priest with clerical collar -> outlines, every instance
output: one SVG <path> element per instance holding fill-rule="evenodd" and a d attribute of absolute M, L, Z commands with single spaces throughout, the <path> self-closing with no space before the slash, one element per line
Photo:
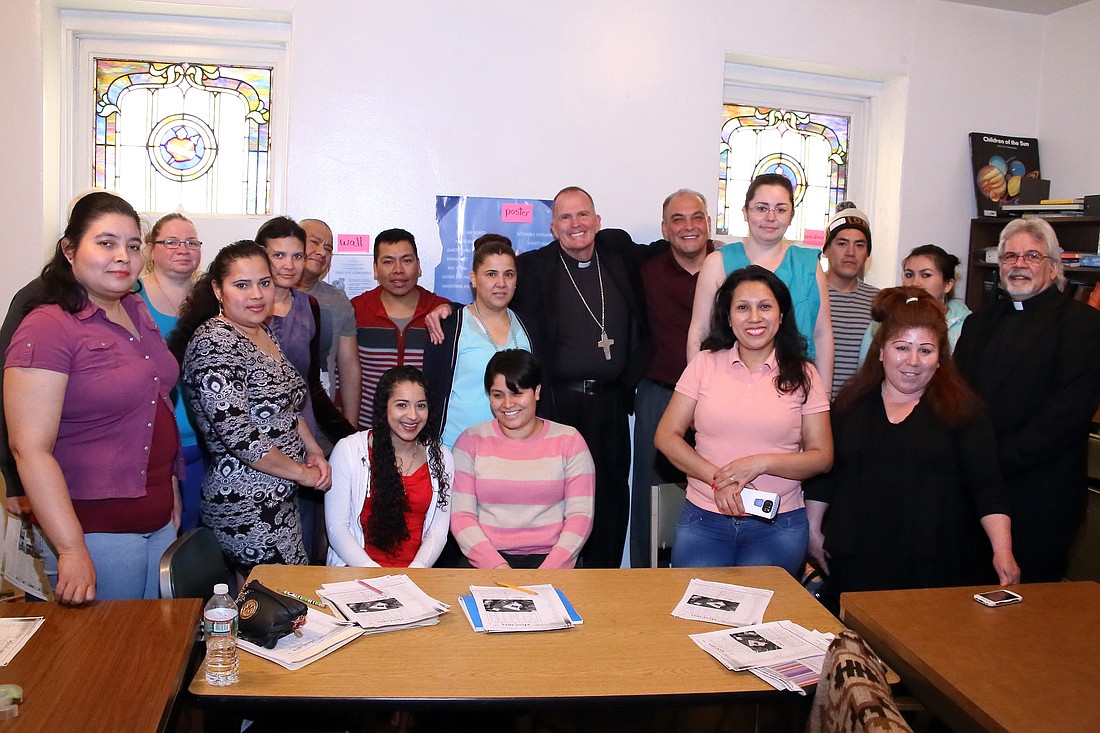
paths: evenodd
<path fill-rule="evenodd" d="M 1000 283 L 1008 298 L 989 305 L 967 317 L 954 354 L 959 370 L 985 401 L 998 438 L 998 459 L 1011 505 L 1013 551 L 1021 570 L 1022 582 L 1052 582 L 1062 580 L 1068 565 L 1070 547 L 1084 518 L 1087 504 L 1087 447 L 1090 423 L 1100 401 L 1100 312 L 1060 292 L 1065 286 L 1059 243 L 1050 223 L 1036 217 L 1011 221 L 1001 233 L 998 246 Z"/>
<path fill-rule="evenodd" d="M 590 195 L 579 187 L 566 187 L 554 197 L 551 226 L 555 241 L 517 258 L 517 290 L 512 306 L 526 323 L 533 324 L 548 356 L 543 401 L 553 419 L 575 427 L 584 437 L 596 466 L 595 514 L 592 532 L 581 555 L 582 567 L 619 567 L 628 523 L 630 451 L 628 415 L 632 408 L 633 391 L 647 363 L 649 347 L 638 261 L 649 249 L 635 245 L 628 234 L 620 230 L 601 230 L 601 221 Z"/>

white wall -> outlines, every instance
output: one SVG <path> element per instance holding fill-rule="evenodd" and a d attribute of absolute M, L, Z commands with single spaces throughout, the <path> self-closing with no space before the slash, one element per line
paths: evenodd
<path fill-rule="evenodd" d="M 0 308 L 5 311 L 12 295 L 35 275 L 42 265 L 45 245 L 43 238 L 45 214 L 44 200 L 43 129 L 42 43 L 39 28 L 42 22 L 38 2 L 5 3 L 4 19 L 8 32 L 0 46 L 0 71 L 7 81 L 5 93 L 5 111 L 0 117 L 0 138 L 6 143 L 0 146 L 0 197 L 6 217 L 5 235 L 0 246 Z"/>
<path fill-rule="evenodd" d="M 1096 92 L 1100 73 L 1100 0 L 1094 0 L 1086 4 L 1057 13 L 1049 18 L 1043 40 L 1045 50 L 1036 105 L 1039 111 L 1040 149 L 1043 177 L 1051 180 L 1051 194 L 1055 197 L 1073 197 L 1100 193 L 1100 146 L 1097 121 L 1100 117 L 1100 95 Z"/>
<path fill-rule="evenodd" d="M 870 78 L 889 79 L 886 105 L 900 123 L 879 141 L 873 282 L 892 285 L 898 274 L 898 252 L 930 240 L 964 256 L 969 219 L 975 214 L 966 134 L 973 130 L 1035 136 L 1041 128 L 1036 98 L 1058 111 L 1059 124 L 1083 131 L 1092 115 L 1076 106 L 1081 88 L 1052 91 L 1048 75 L 1039 78 L 1045 50 L 1065 69 L 1075 59 L 1096 59 L 1086 21 L 1095 29 L 1100 0 L 1049 19 L 930 0 L 804 0 L 747 6 L 725 0 L 563 1 L 539 6 L 502 0 L 381 2 L 354 0 L 203 0 L 196 12 L 265 17 L 263 7 L 275 5 L 270 19 L 291 18 L 288 214 L 326 218 L 340 232 L 372 232 L 398 225 L 417 233 L 428 273 L 439 255 L 433 207 L 436 194 L 549 197 L 564 185 L 579 184 L 592 191 L 605 225 L 627 228 L 639 242 L 658 236 L 660 201 L 671 190 L 688 185 L 715 198 L 724 55 L 782 58 L 801 69 L 843 70 Z M 34 62 L 43 26 L 63 0 L 13 0 L 5 4 L 7 27 L 0 59 L 7 80 L 30 58 L 30 69 L 12 93 L 22 116 L 6 115 L 0 121 L 5 140 L 30 129 L 30 143 L 3 150 L 5 204 L 16 235 L 4 243 L 10 265 L 0 270 L 0 303 L 31 277 L 58 234 L 60 196 L 49 190 L 57 175 L 45 162 L 54 143 L 34 138 L 53 111 L 40 102 L 56 85 L 55 72 Z M 68 6 L 181 11 L 190 3 L 73 0 Z M 1074 168 L 1081 153 L 1041 141 L 1046 170 Z M 1072 32 L 1073 44 L 1050 32 L 1042 41 L 1047 24 Z"/>
<path fill-rule="evenodd" d="M 1039 69 L 1041 64 L 1043 17 L 990 10 L 953 3 L 919 3 L 913 18 L 914 35 L 909 70 L 908 125 L 906 131 L 898 249 L 901 257 L 919 244 L 934 243 L 959 256 L 964 264 L 959 273 L 964 277 L 969 235 L 969 221 L 976 213 L 968 133 L 974 131 L 1024 137 L 1039 137 L 1038 104 L 1021 100 L 1035 100 L 1039 87 Z M 898 284 L 901 266 L 896 264 L 892 279 L 880 284 Z M 965 292 L 964 282 L 957 283 L 958 293 Z M 1046 150 L 1040 141 L 1041 156 L 1046 159 Z"/>

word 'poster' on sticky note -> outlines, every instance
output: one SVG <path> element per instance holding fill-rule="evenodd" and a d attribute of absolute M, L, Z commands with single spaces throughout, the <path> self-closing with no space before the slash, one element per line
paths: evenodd
<path fill-rule="evenodd" d="M 371 239 L 370 235 L 364 234 L 339 234 L 337 237 L 337 252 L 341 254 L 371 254 L 370 243 Z"/>
<path fill-rule="evenodd" d="M 501 223 L 531 223 L 533 220 L 533 205 L 528 203 L 503 203 L 501 206 Z"/>

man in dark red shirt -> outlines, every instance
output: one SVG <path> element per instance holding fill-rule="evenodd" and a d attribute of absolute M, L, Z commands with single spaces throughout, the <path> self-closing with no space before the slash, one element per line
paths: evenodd
<path fill-rule="evenodd" d="M 669 246 L 642 264 L 641 269 L 649 325 L 653 347 L 653 356 L 637 388 L 635 403 L 634 460 L 630 526 L 630 563 L 633 568 L 649 566 L 651 519 L 651 485 L 684 480 L 684 476 L 654 447 L 653 440 L 657 425 L 671 398 L 674 387 L 686 365 L 686 341 L 690 323 L 698 273 L 707 255 L 714 250 L 714 242 L 710 239 L 711 223 L 704 195 L 691 190 L 681 189 L 668 196 L 663 203 L 661 230 Z"/>

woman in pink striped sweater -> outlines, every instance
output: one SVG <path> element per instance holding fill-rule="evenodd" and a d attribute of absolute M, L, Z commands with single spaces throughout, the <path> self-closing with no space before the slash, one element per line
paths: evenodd
<path fill-rule="evenodd" d="M 594 465 L 586 443 L 574 428 L 536 417 L 536 405 L 540 395 L 541 375 L 538 363 L 528 351 L 513 349 L 497 352 L 487 365 L 484 383 L 494 419 L 469 428 L 458 437 L 453 450 L 455 468 L 450 529 L 470 566 L 481 568 L 572 568 L 591 530 L 593 513 Z"/>

